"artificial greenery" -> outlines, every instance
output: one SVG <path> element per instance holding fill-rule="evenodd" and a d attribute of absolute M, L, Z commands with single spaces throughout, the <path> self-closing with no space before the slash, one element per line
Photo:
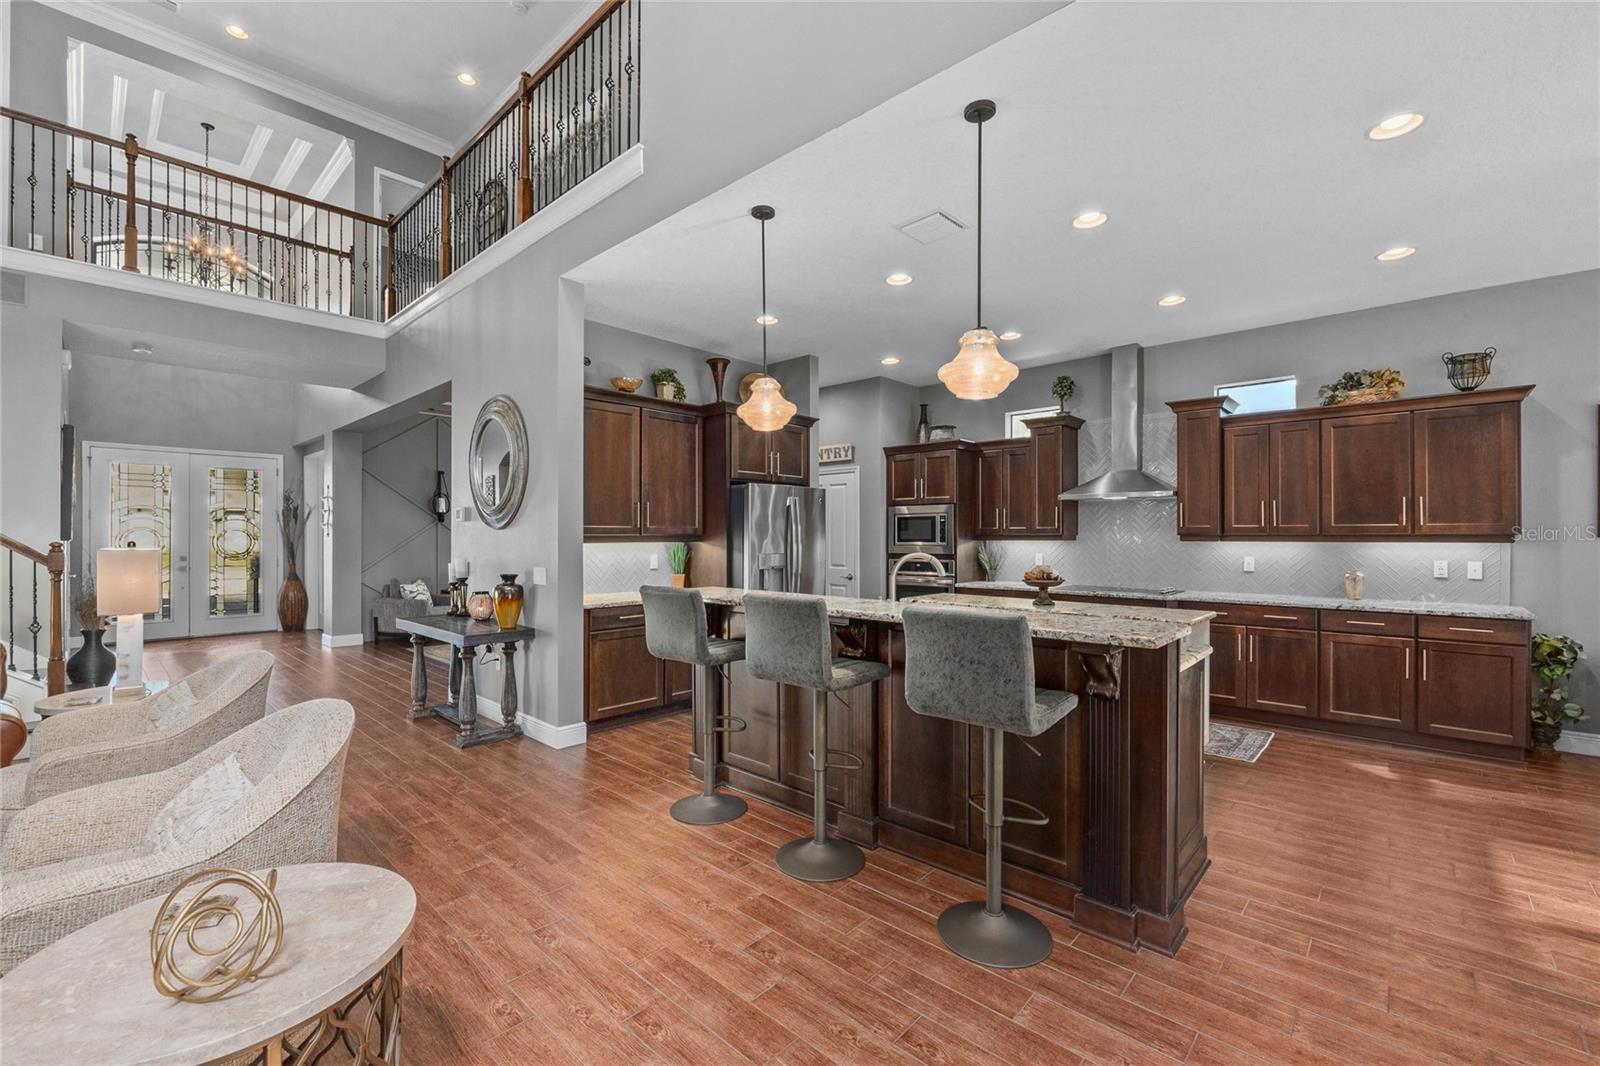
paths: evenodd
<path fill-rule="evenodd" d="M 97 631 L 105 628 L 104 620 L 98 611 L 96 585 L 93 574 L 87 574 L 79 584 L 73 602 L 74 611 L 78 619 L 80 630 Z"/>
<path fill-rule="evenodd" d="M 685 543 L 670 543 L 666 547 L 666 555 L 669 567 L 673 574 L 682 574 L 686 573 L 689 551 L 689 546 Z"/>
<path fill-rule="evenodd" d="M 1540 633 L 1532 637 L 1532 664 L 1539 679 L 1539 691 L 1532 704 L 1531 715 L 1533 722 L 1542 725 L 1559 727 L 1568 722 L 1580 722 L 1590 717 L 1580 705 L 1570 700 L 1563 684 L 1571 675 L 1583 654 L 1582 644 L 1560 634 Z"/>
<path fill-rule="evenodd" d="M 1054 379 L 1051 389 L 1052 394 L 1059 400 L 1065 401 L 1071 399 L 1075 394 L 1075 380 L 1069 375 L 1063 374 Z"/>
<path fill-rule="evenodd" d="M 980 566 L 987 576 L 991 577 L 999 571 L 1001 562 L 1000 556 L 997 548 L 992 542 L 980 541 L 977 548 L 977 558 Z"/>
<path fill-rule="evenodd" d="M 673 385 L 674 393 L 673 398 L 682 402 L 686 397 L 686 390 L 675 369 L 669 368 L 662 368 L 651 372 L 651 380 L 654 385 L 659 386 L 665 384 Z"/>
<path fill-rule="evenodd" d="M 1405 385 L 1403 374 L 1392 368 L 1381 368 L 1374 370 L 1358 370 L 1345 372 L 1335 382 L 1319 387 L 1322 405 L 1329 406 L 1349 402 L 1351 394 L 1375 389 L 1383 391 L 1392 396 L 1398 395 Z"/>

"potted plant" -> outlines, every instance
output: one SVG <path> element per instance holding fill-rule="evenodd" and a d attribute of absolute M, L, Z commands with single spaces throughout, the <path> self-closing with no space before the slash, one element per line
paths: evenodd
<path fill-rule="evenodd" d="M 1068 404 L 1075 393 L 1075 381 L 1071 376 L 1063 374 L 1055 378 L 1050 391 L 1058 400 L 1061 414 L 1066 414 L 1068 410 Z"/>
<path fill-rule="evenodd" d="M 662 368 L 651 372 L 651 380 L 655 387 L 658 398 L 682 401 L 686 398 L 686 391 L 675 369 L 669 368 Z"/>
<path fill-rule="evenodd" d="M 278 613 L 281 629 L 286 632 L 300 632 L 304 630 L 308 609 L 308 595 L 297 569 L 299 551 L 303 545 L 305 529 L 311 515 L 307 510 L 303 515 L 300 503 L 292 490 L 284 490 L 278 517 L 283 546 L 286 575 L 278 600 Z"/>
<path fill-rule="evenodd" d="M 672 587 L 681 588 L 686 586 L 686 573 L 689 555 L 689 547 L 685 542 L 667 544 L 666 549 L 666 554 L 671 576 Z"/>
<path fill-rule="evenodd" d="M 73 683 L 98 687 L 109 683 L 115 671 L 116 656 L 104 647 L 105 621 L 98 611 L 96 585 L 93 574 L 89 572 L 80 584 L 73 601 L 73 608 L 84 643 L 65 663 L 67 677 Z"/>
<path fill-rule="evenodd" d="M 1570 676 L 1583 655 L 1582 644 L 1563 635 L 1540 633 L 1532 637 L 1532 663 L 1539 680 L 1539 690 L 1530 709 L 1535 746 L 1546 749 L 1553 748 L 1567 722 L 1582 722 L 1590 717 L 1579 704 L 1570 701 L 1564 683 Z"/>
<path fill-rule="evenodd" d="M 977 559 L 987 581 L 995 581 L 999 572 L 1001 563 L 998 549 L 993 542 L 981 541 L 977 547 Z"/>

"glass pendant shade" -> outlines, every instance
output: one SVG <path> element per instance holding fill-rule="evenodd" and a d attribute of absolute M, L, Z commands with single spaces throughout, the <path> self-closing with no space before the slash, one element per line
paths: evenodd
<path fill-rule="evenodd" d="M 750 397 L 736 409 L 737 416 L 750 428 L 759 432 L 769 432 L 783 428 L 797 412 L 797 406 L 782 395 L 780 383 L 770 375 L 765 375 L 752 382 Z"/>
<path fill-rule="evenodd" d="M 966 331 L 961 337 L 959 350 L 955 358 L 938 369 L 938 378 L 955 397 L 965 400 L 987 400 L 998 396 L 1019 376 L 1019 368 L 1004 358 L 999 351 L 995 333 L 983 326 Z"/>

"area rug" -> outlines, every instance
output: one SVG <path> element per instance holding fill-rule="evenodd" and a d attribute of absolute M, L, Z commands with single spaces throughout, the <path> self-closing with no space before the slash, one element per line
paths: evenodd
<path fill-rule="evenodd" d="M 1206 755 L 1250 763 L 1257 761 L 1266 749 L 1274 736 L 1273 732 L 1214 722 L 1210 725 L 1210 734 L 1204 749 Z"/>

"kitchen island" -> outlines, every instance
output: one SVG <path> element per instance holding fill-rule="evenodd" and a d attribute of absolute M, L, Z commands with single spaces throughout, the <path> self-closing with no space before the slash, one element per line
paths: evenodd
<path fill-rule="evenodd" d="M 1203 811 L 1202 766 L 1209 611 L 1066 603 L 1049 608 L 991 597 L 944 594 L 915 601 L 1018 612 L 1027 617 L 1034 640 L 1036 684 L 1077 694 L 1077 711 L 1038 737 L 1005 746 L 1007 796 L 1046 812 L 1048 825 L 1009 825 L 1004 842 L 1006 892 L 1066 916 L 1077 926 L 1119 944 L 1173 954 L 1185 939 L 1184 904 L 1208 864 Z M 862 769 L 829 775 L 830 813 L 839 834 L 864 846 L 887 848 L 971 878 L 982 877 L 984 837 L 980 814 L 968 800 L 982 792 L 981 730 L 915 714 L 905 702 L 905 654 L 899 604 L 882 600 L 828 597 L 837 654 L 887 662 L 893 670 L 888 681 L 847 691 L 830 709 L 828 746 L 860 757 Z M 720 735 L 721 777 L 729 787 L 803 814 L 811 811 L 810 693 L 753 678 L 742 662 L 733 664 L 724 685 L 724 711 L 748 722 L 746 730 Z M 743 637 L 740 589 L 702 588 L 713 633 Z M 689 769 L 698 775 L 700 752 L 695 751 Z"/>

